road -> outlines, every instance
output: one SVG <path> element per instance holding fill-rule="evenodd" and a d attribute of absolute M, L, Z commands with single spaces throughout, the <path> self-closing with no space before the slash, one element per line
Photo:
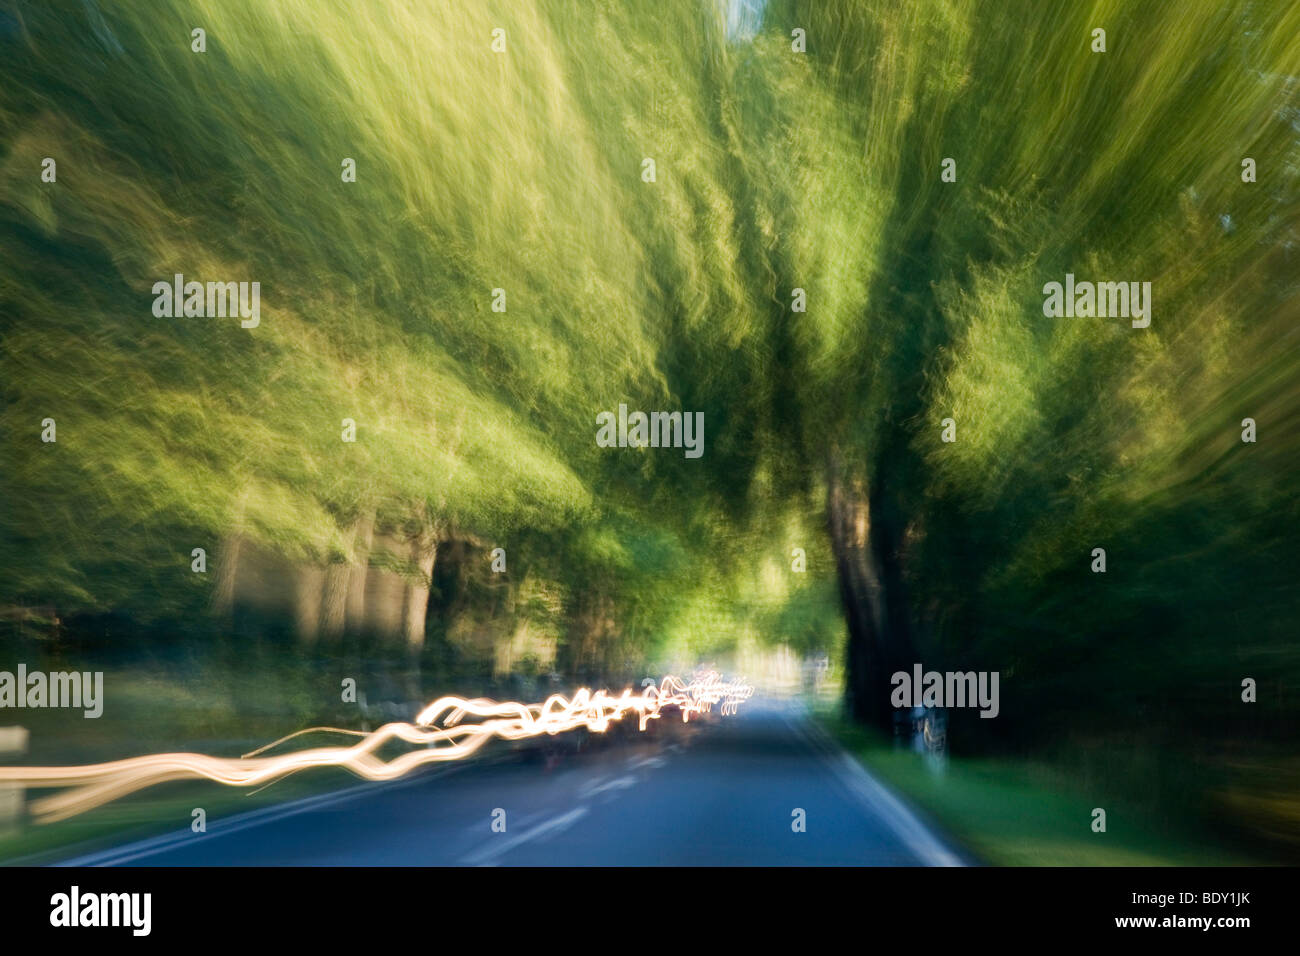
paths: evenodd
<path fill-rule="evenodd" d="M 388 784 L 361 784 L 347 790 L 209 822 L 207 833 L 179 832 L 67 861 L 70 865 L 133 866 L 313 865 L 386 866 L 435 865 L 638 865 L 961 865 L 963 857 L 833 743 L 794 703 L 753 701 L 737 715 L 655 728 L 654 734 L 632 734 L 566 757 L 552 768 L 536 761 L 477 761 L 448 765 Z M 804 832 L 796 832 L 797 810 L 803 810 Z"/>

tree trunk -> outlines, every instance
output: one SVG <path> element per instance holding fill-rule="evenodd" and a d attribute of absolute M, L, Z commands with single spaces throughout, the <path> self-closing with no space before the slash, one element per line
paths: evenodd
<path fill-rule="evenodd" d="M 889 710 L 887 684 L 883 694 L 880 680 L 883 669 L 882 641 L 878 594 L 879 588 L 867 543 L 869 520 L 866 498 L 854 489 L 845 486 L 837 468 L 833 466 L 828 477 L 828 519 L 832 549 L 836 563 L 839 590 L 848 630 L 846 654 L 846 702 L 851 717 L 858 722 L 869 724 L 887 732 L 892 729 L 892 715 Z"/>
<path fill-rule="evenodd" d="M 352 573 L 350 557 L 357 530 L 355 522 L 347 531 L 347 549 L 349 556 L 345 560 L 330 563 L 325 570 L 321 615 L 321 633 L 324 640 L 332 644 L 337 643 L 342 636 L 346 626 L 347 602 Z"/>
<path fill-rule="evenodd" d="M 222 539 L 216 565 L 216 580 L 213 592 L 211 605 L 213 615 L 223 619 L 229 619 L 233 612 L 236 584 L 242 540 L 238 534 L 231 534 Z"/>
<path fill-rule="evenodd" d="M 351 571 L 351 565 L 341 562 L 329 564 L 325 570 L 321 614 L 321 636 L 328 643 L 336 645 L 344 633 L 346 622 L 346 602 Z"/>
<path fill-rule="evenodd" d="M 872 494 L 870 509 L 871 519 L 870 542 L 881 585 L 880 593 L 886 667 L 890 674 L 902 670 L 910 671 L 916 660 L 911 608 L 904 573 L 903 552 L 906 523 L 897 495 L 879 485 Z"/>
<path fill-rule="evenodd" d="M 345 627 L 348 632 L 354 634 L 364 630 L 366 619 L 366 594 L 370 555 L 373 544 L 374 528 L 374 515 L 368 512 L 359 518 L 355 527 L 353 540 L 354 546 L 353 560 L 347 571 L 347 584 L 345 612 Z"/>
<path fill-rule="evenodd" d="M 365 630 L 374 634 L 387 646 L 398 645 L 403 639 L 408 586 L 404 570 L 398 570 L 409 555 L 409 540 L 391 531 L 375 533 L 372 549 L 372 558 L 376 560 L 368 572 L 365 601 Z"/>
<path fill-rule="evenodd" d="M 851 717 L 893 736 L 895 712 L 890 700 L 893 673 L 911 670 L 915 656 L 901 553 L 904 524 L 896 497 L 879 485 L 869 495 L 861 484 L 847 481 L 839 459 L 832 456 L 828 469 L 828 516 L 832 548 L 836 562 L 840 593 L 849 633 L 846 666 L 846 701 Z"/>
<path fill-rule="evenodd" d="M 320 616 L 325 575 L 324 570 L 311 564 L 297 568 L 294 574 L 295 596 L 295 617 L 296 631 L 299 641 L 303 646 L 310 647 L 315 645 L 319 637 L 320 629 Z"/>
<path fill-rule="evenodd" d="M 403 621 L 403 631 L 408 652 L 412 658 L 418 658 L 425 642 L 425 628 L 432 573 L 436 556 L 437 540 L 428 540 L 422 534 L 411 542 L 411 557 L 420 574 L 420 578 L 407 583 Z"/>

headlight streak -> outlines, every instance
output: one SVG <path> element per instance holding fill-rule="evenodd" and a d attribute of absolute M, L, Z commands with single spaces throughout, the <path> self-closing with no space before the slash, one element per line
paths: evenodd
<path fill-rule="evenodd" d="M 686 683 L 672 674 L 634 694 L 629 688 L 616 697 L 605 690 L 581 688 L 570 697 L 555 693 L 539 705 L 445 696 L 429 704 L 412 723 L 392 722 L 368 732 L 320 726 L 298 731 L 235 759 L 192 753 L 159 753 L 96 764 L 64 767 L 0 767 L 0 780 L 35 788 L 68 787 L 64 792 L 31 801 L 30 807 L 38 822 L 47 823 L 65 819 L 140 790 L 169 781 L 198 778 L 243 788 L 266 784 L 311 767 L 342 766 L 363 779 L 394 780 L 425 764 L 464 759 L 495 737 L 512 740 L 564 733 L 580 727 L 603 734 L 613 722 L 635 711 L 641 732 L 668 707 L 678 707 L 684 722 L 717 706 L 722 715 L 736 714 L 739 704 L 751 697 L 754 689 L 742 680 L 725 680 L 716 672 L 701 672 Z M 352 746 L 321 747 L 266 757 L 259 755 L 305 733 L 328 733 L 360 736 Z M 420 747 L 386 761 L 375 755 L 378 748 L 395 739 Z"/>

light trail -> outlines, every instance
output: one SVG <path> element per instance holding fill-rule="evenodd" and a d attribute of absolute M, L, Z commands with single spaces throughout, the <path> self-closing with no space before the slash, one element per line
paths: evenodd
<path fill-rule="evenodd" d="M 36 788 L 69 788 L 60 793 L 31 801 L 31 811 L 43 824 L 64 819 L 154 785 L 181 779 L 206 779 L 232 786 L 249 787 L 267 784 L 310 767 L 340 766 L 367 780 L 394 780 L 425 764 L 466 758 L 494 737 L 511 740 L 564 733 L 580 727 L 603 734 L 613 722 L 635 712 L 641 732 L 668 707 L 678 708 L 684 721 L 717 707 L 722 715 L 734 714 L 754 689 L 742 680 L 726 680 L 712 671 L 700 673 L 687 682 L 670 675 L 636 693 L 627 688 L 615 697 L 607 691 L 581 688 L 570 697 L 555 693 L 538 705 L 444 696 L 423 709 L 413 723 L 391 722 L 368 733 L 340 728 L 316 727 L 296 732 L 236 759 L 184 752 L 153 754 L 91 765 L 58 767 L 0 767 L 0 781 Z M 362 738 L 350 746 L 321 747 L 268 757 L 261 754 L 301 735 L 318 732 L 356 735 Z M 419 747 L 386 761 L 375 755 L 380 747 L 394 739 Z"/>

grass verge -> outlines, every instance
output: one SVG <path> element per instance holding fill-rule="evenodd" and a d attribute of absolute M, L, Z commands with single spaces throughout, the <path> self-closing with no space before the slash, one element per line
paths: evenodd
<path fill-rule="evenodd" d="M 1059 769 L 1019 760 L 950 758 L 943 771 L 935 770 L 918 755 L 893 748 L 886 740 L 831 711 L 822 710 L 815 715 L 829 733 L 881 780 L 926 812 L 972 855 L 985 864 L 1015 866 L 1190 866 L 1249 865 L 1269 862 L 1222 844 L 1177 820 L 1160 818 L 1136 809 L 1115 792 L 1087 792 L 1071 786 Z M 1092 832 L 1093 808 L 1106 809 L 1106 833 Z"/>

